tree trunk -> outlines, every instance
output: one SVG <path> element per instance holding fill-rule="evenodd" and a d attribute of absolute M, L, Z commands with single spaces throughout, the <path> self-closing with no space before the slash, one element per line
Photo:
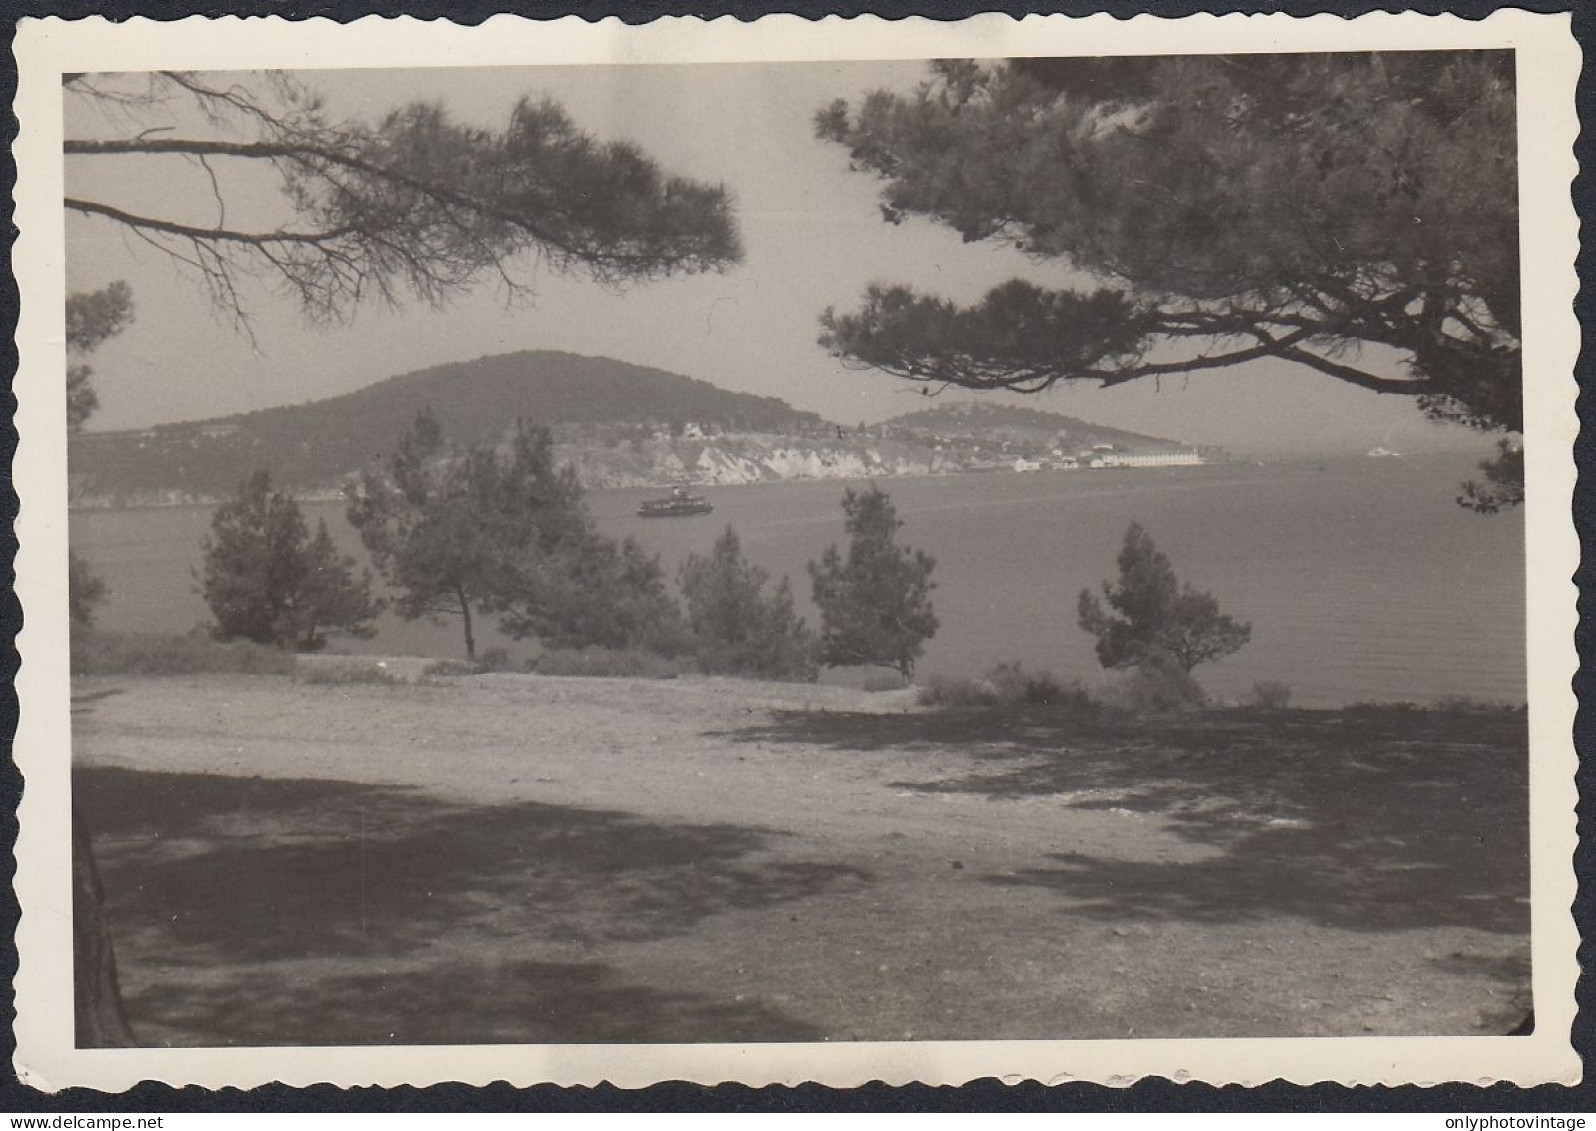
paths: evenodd
<path fill-rule="evenodd" d="M 73 876 L 74 991 L 75 1043 L 78 1048 L 134 1046 L 135 1042 L 125 1015 L 118 982 L 113 948 L 103 911 L 103 894 L 87 829 L 75 806 L 72 810 Z"/>
<path fill-rule="evenodd" d="M 457 589 L 457 595 L 463 620 L 464 635 L 468 662 L 474 663 L 476 659 L 475 639 L 473 632 L 473 624 L 471 612 L 467 598 L 462 590 Z"/>

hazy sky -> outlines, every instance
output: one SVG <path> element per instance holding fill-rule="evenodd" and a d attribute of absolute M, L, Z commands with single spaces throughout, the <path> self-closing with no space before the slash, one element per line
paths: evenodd
<path fill-rule="evenodd" d="M 213 310 L 200 286 L 182 269 L 107 221 L 67 216 L 69 287 L 90 290 L 120 277 L 133 287 L 138 321 L 93 357 L 101 408 L 90 428 L 140 427 L 328 397 L 429 365 L 524 349 L 558 349 L 666 368 L 730 389 L 769 395 L 842 422 L 879 419 L 925 406 L 915 387 L 888 375 L 850 370 L 816 346 L 818 314 L 829 305 L 851 308 L 872 281 L 908 282 L 965 301 L 1015 274 L 1058 286 L 1073 280 L 1065 265 L 1033 263 L 1013 250 L 972 244 L 927 221 L 891 226 L 880 219 L 876 181 L 848 170 L 844 151 L 813 139 L 811 117 L 823 103 L 878 87 L 909 89 L 925 75 L 923 64 L 803 64 L 315 72 L 302 76 L 339 116 L 371 117 L 409 99 L 438 99 L 461 121 L 501 129 L 518 95 L 552 95 L 587 131 L 638 142 L 670 172 L 726 184 L 734 194 L 747 254 L 743 265 L 723 274 L 675 278 L 614 292 L 541 269 L 532 308 L 509 308 L 489 284 L 438 312 L 413 303 L 394 311 L 368 305 L 347 326 L 308 325 L 293 302 L 263 286 L 245 294 L 255 329 L 254 345 Z M 1489 438 L 1426 422 L 1407 398 L 1380 397 L 1289 366 L 1258 365 L 1106 390 L 1081 385 L 1019 402 L 1112 425 L 1260 455 L 1462 446 L 1489 449 Z M 214 203 L 202 170 L 179 159 L 69 158 L 68 192 L 159 208 L 180 201 L 196 218 L 214 219 Z M 67 98 L 68 136 L 105 133 L 105 119 Z M 248 206 L 251 186 L 224 179 L 232 208 Z M 154 110 L 141 128 L 173 119 Z"/>

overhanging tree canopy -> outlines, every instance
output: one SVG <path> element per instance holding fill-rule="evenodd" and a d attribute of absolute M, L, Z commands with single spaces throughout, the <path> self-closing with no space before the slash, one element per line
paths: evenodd
<path fill-rule="evenodd" d="M 204 208 L 186 215 L 175 192 L 171 211 L 157 211 L 115 199 L 67 195 L 67 210 L 112 222 L 194 270 L 221 308 L 243 319 L 239 282 L 246 275 L 264 276 L 282 286 L 314 320 L 343 318 L 363 297 L 395 302 L 408 294 L 435 305 L 486 278 L 497 282 L 513 296 L 526 293 L 530 284 L 514 267 L 523 256 L 609 284 L 728 267 L 742 257 L 731 197 L 724 188 L 666 174 L 638 148 L 626 143 L 602 143 L 579 130 L 555 102 L 522 99 L 500 132 L 459 125 L 439 104 L 415 103 L 390 111 L 374 124 L 330 117 L 314 95 L 282 76 L 259 77 L 248 85 L 218 82 L 188 72 L 158 72 L 143 89 L 97 75 L 65 75 L 64 89 L 108 111 L 104 120 L 125 129 L 124 136 L 65 139 L 68 159 L 163 158 L 204 185 Z M 274 180 L 287 213 L 281 223 L 244 221 L 231 174 L 240 168 Z M 198 111 L 204 128 L 191 129 Z"/>
<path fill-rule="evenodd" d="M 839 357 L 930 385 L 1037 392 L 1074 379 L 1109 385 L 1272 358 L 1294 363 L 1374 392 L 1413 397 L 1427 414 L 1486 430 L 1521 431 L 1522 415 L 1513 60 L 1507 51 L 1025 60 L 988 65 L 942 61 L 914 95 L 873 92 L 856 109 L 840 101 L 817 114 L 817 134 L 848 148 L 853 166 L 883 178 L 883 213 L 890 222 L 915 214 L 948 224 L 969 241 L 1008 241 L 1040 261 L 1061 261 L 1095 281 L 1088 289 L 1050 289 L 1015 279 L 966 307 L 899 285 L 873 285 L 855 313 L 825 312 L 822 343 Z M 1370 364 L 1364 346 L 1393 351 L 1401 366 Z"/>

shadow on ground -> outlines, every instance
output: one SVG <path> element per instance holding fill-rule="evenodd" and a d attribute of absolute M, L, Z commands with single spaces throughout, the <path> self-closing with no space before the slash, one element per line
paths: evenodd
<path fill-rule="evenodd" d="M 74 774 L 74 799 L 93 829 L 109 917 L 125 968 L 157 967 L 167 974 L 129 994 L 133 1024 L 208 1035 L 207 1043 L 325 1043 L 383 1041 L 605 1040 L 804 1039 L 808 1028 L 775 1012 L 624 984 L 602 964 L 503 960 L 505 955 L 584 953 L 595 943 L 645 942 L 689 931 L 708 917 L 857 889 L 871 878 L 860 868 L 777 855 L 785 834 L 747 826 L 656 823 L 622 812 L 535 804 L 461 807 L 403 788 L 314 780 L 273 780 L 81 767 Z"/>
<path fill-rule="evenodd" d="M 225 994 L 195 994 L 192 985 L 169 979 L 137 995 L 130 1004 L 136 1022 L 158 1018 L 161 1032 L 212 1035 L 199 1043 L 210 1045 L 372 1045 L 815 1041 L 824 1036 L 818 1028 L 762 1004 L 661 989 L 624 980 L 608 965 L 590 962 L 491 961 L 430 963 L 368 973 L 322 976 L 295 988 L 278 969 L 241 971 L 227 981 Z"/>
<path fill-rule="evenodd" d="M 1199 860 L 1133 861 L 1066 852 L 986 877 L 992 883 L 1053 891 L 1069 916 L 1226 922 L 1284 915 L 1335 928 L 1374 931 L 1460 926 L 1505 934 L 1528 934 L 1527 729 L 1524 713 L 1367 708 L 1342 711 L 1223 711 L 1145 720 L 1041 710 L 889 714 L 783 713 L 771 724 L 718 735 L 758 743 L 820 744 L 843 750 L 943 750 L 966 755 L 974 768 L 956 777 L 896 783 L 902 788 L 979 794 L 996 799 L 1056 797 L 1060 806 L 1151 813 L 1176 835 L 1216 850 Z"/>

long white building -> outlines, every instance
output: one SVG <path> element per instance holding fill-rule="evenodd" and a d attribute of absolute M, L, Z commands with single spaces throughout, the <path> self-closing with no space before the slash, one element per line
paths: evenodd
<path fill-rule="evenodd" d="M 1205 462 L 1200 453 L 1194 451 L 1179 450 L 1173 451 L 1134 453 L 1108 452 L 1093 456 L 1091 467 L 1114 468 L 1127 468 L 1199 466 Z"/>

